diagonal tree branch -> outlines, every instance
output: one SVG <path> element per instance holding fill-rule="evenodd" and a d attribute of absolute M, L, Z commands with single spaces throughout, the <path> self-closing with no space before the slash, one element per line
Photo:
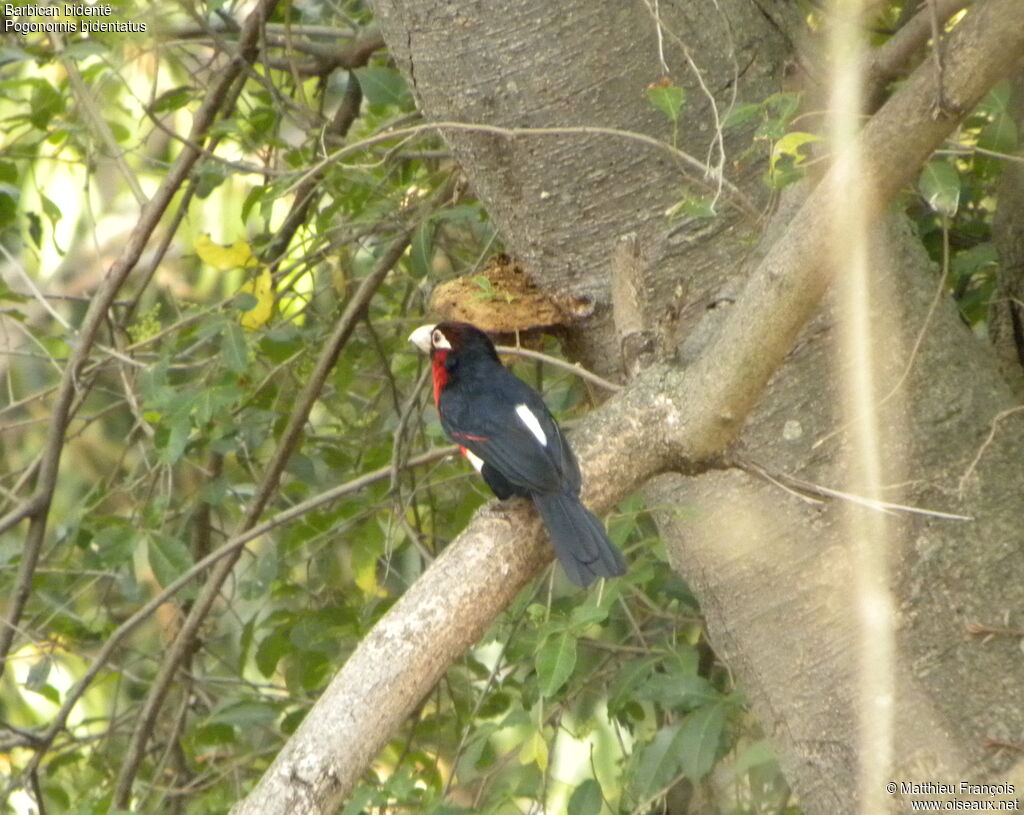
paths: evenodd
<path fill-rule="evenodd" d="M 874 110 L 883 97 L 887 85 L 906 71 L 908 64 L 915 54 L 923 48 L 932 34 L 932 20 L 934 15 L 944 22 L 969 4 L 971 0 L 937 0 L 933 9 L 926 6 L 933 0 L 927 0 L 923 7 L 883 45 L 874 51 L 866 70 L 864 97 L 868 102 L 868 110 Z"/>
<path fill-rule="evenodd" d="M 254 790 L 231 811 L 236 815 L 268 815 L 291 812 L 328 813 L 350 793 L 372 760 L 451 663 L 470 647 L 517 592 L 551 557 L 538 525 L 523 506 L 485 508 L 375 627 L 337 675 Z M 644 370 L 633 384 L 583 420 L 572 438 L 583 468 L 588 502 L 598 510 L 607 508 L 655 472 L 683 463 L 709 460 L 736 436 L 742 423 L 820 301 L 829 283 L 826 263 L 830 216 L 842 196 L 831 173 L 818 185 L 755 272 L 722 329 L 701 358 L 685 374 L 659 365 Z M 957 123 L 931 114 L 940 91 L 931 64 L 920 67 L 866 126 L 861 142 L 875 219 Z M 976 5 L 948 40 L 944 97 L 960 111 L 970 110 L 997 79 L 1009 72 L 1024 49 L 1024 19 L 1017 0 L 992 0 Z"/>

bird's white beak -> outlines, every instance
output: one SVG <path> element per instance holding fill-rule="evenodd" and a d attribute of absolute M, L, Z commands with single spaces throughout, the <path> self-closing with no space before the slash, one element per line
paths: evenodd
<path fill-rule="evenodd" d="M 416 346 L 419 350 L 426 354 L 430 354 L 432 342 L 431 341 L 432 334 L 435 327 L 433 324 L 427 324 L 419 327 L 412 332 L 408 338 L 409 342 Z"/>

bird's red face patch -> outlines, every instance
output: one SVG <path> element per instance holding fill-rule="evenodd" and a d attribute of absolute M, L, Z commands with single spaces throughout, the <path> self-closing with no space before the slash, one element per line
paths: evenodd
<path fill-rule="evenodd" d="M 440 393 L 446 385 L 448 380 L 448 373 L 444 363 L 449 352 L 448 349 L 434 349 L 431 356 L 433 383 L 433 389 L 435 405 L 439 402 Z"/>

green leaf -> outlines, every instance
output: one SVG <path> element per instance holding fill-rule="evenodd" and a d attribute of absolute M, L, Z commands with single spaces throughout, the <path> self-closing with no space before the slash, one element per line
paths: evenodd
<path fill-rule="evenodd" d="M 801 94 L 794 92 L 778 92 L 767 97 L 762 104 L 767 113 L 786 124 L 798 111 L 802 100 Z"/>
<path fill-rule="evenodd" d="M 65 100 L 63 95 L 48 82 L 42 79 L 36 79 L 32 81 L 33 91 L 31 98 L 30 112 L 28 118 L 32 125 L 39 130 L 46 130 L 50 122 L 55 115 L 64 109 Z"/>
<path fill-rule="evenodd" d="M 354 70 L 364 96 L 369 104 L 375 106 L 395 105 L 401 107 L 406 107 L 412 105 L 412 97 L 403 77 L 396 69 L 383 66 L 369 66 Z"/>
<path fill-rule="evenodd" d="M 229 704 L 209 716 L 206 722 L 210 724 L 219 723 L 242 727 L 256 726 L 269 724 L 277 719 L 278 712 L 275 706 L 267 703 L 242 701 Z"/>
<path fill-rule="evenodd" d="M 138 530 L 124 519 L 116 516 L 101 516 L 92 519 L 94 533 L 88 550 L 87 564 L 92 568 L 116 570 L 131 563 L 132 553 L 137 544 Z"/>
<path fill-rule="evenodd" d="M 497 729 L 497 725 L 491 722 L 482 722 L 474 725 L 473 733 L 462 752 L 457 767 L 458 777 L 465 783 L 478 775 L 478 771 L 486 760 L 492 758 L 491 742 L 490 738 Z"/>
<path fill-rule="evenodd" d="M 777 760 L 770 741 L 763 739 L 750 744 L 738 753 L 734 766 L 734 771 L 737 776 L 744 774 L 754 767 L 774 762 Z"/>
<path fill-rule="evenodd" d="M 414 275 L 421 278 L 426 278 L 430 271 L 434 245 L 434 235 L 436 226 L 430 219 L 419 226 L 414 235 L 409 252 L 409 264 Z"/>
<path fill-rule="evenodd" d="M 523 765 L 535 764 L 544 773 L 547 769 L 550 758 L 549 747 L 541 729 L 534 729 L 527 736 L 520 748 L 518 759 L 519 763 Z"/>
<path fill-rule="evenodd" d="M 999 254 L 993 242 L 986 241 L 966 249 L 958 251 L 952 258 L 951 267 L 954 274 L 954 280 L 958 285 L 965 278 L 969 278 L 977 274 L 988 272 L 994 273 L 999 262 Z"/>
<path fill-rule="evenodd" d="M 686 98 L 685 90 L 665 80 L 662 82 L 653 84 L 647 87 L 646 92 L 647 99 L 652 106 L 666 115 L 671 122 L 676 122 Z"/>
<path fill-rule="evenodd" d="M 931 208 L 939 214 L 948 217 L 955 215 L 958 209 L 961 187 L 960 177 L 952 163 L 944 159 L 933 159 L 926 164 L 919 177 L 918 188 L 922 196 Z"/>
<path fill-rule="evenodd" d="M 366 786 L 359 786 L 349 799 L 349 802 L 342 811 L 341 815 L 357 815 L 370 809 L 369 805 L 373 799 L 375 791 L 371 788 Z"/>
<path fill-rule="evenodd" d="M 293 648 L 288 633 L 289 625 L 278 628 L 260 642 L 255 655 L 256 665 L 265 678 L 269 678 L 275 673 L 279 660 Z"/>
<path fill-rule="evenodd" d="M 571 616 L 571 623 L 574 629 L 578 630 L 589 626 L 595 623 L 603 622 L 607 617 L 609 613 L 609 608 L 607 604 L 596 605 L 588 602 L 584 604 L 576 606 L 572 611 Z"/>
<path fill-rule="evenodd" d="M 702 676 L 685 676 L 658 674 L 648 679 L 636 695 L 638 699 L 654 701 L 666 708 L 683 710 L 696 708 L 722 700 L 721 694 Z"/>
<path fill-rule="evenodd" d="M 222 723 L 204 724 L 195 730 L 194 736 L 195 742 L 200 745 L 204 745 L 208 746 L 212 745 L 229 744 L 234 742 L 236 738 L 235 731 L 231 725 Z"/>
<path fill-rule="evenodd" d="M 726 708 L 720 704 L 712 704 L 698 709 L 681 722 L 663 728 L 641 754 L 631 788 L 638 799 L 643 800 L 656 794 L 665 787 L 681 772 L 694 783 L 699 782 L 710 770 L 714 764 L 726 719 Z"/>
<path fill-rule="evenodd" d="M 609 692 L 608 709 L 610 713 L 617 714 L 623 706 L 634 699 L 637 694 L 637 689 L 647 682 L 656 665 L 661 661 L 658 657 L 649 657 L 642 660 L 632 660 L 625 663 L 615 679 Z"/>
<path fill-rule="evenodd" d="M 35 692 L 42 696 L 54 705 L 61 705 L 61 699 L 59 691 L 52 685 L 48 684 L 43 684 L 39 688 L 31 689 Z"/>
<path fill-rule="evenodd" d="M 279 726 L 282 733 L 286 735 L 292 735 L 305 717 L 307 710 L 303 708 L 291 711 L 281 719 Z"/>
<path fill-rule="evenodd" d="M 28 689 L 33 691 L 40 692 L 47 682 L 54 661 L 49 656 L 44 656 L 33 664 L 30 668 L 25 681 L 24 686 Z"/>
<path fill-rule="evenodd" d="M 43 211 L 52 224 L 56 224 L 61 219 L 62 215 L 61 211 L 57 205 L 49 198 L 40 192 L 39 195 Z"/>
<path fill-rule="evenodd" d="M 158 428 L 156 443 L 160 453 L 160 460 L 166 464 L 173 464 L 180 460 L 187 446 L 191 431 L 190 410 L 193 393 L 183 395 L 182 400 L 172 405 L 165 416 L 166 421 Z"/>
<path fill-rule="evenodd" d="M 662 728 L 643 750 L 637 763 L 637 770 L 633 777 L 631 788 L 635 798 L 642 801 L 655 795 L 671 782 L 678 773 L 681 759 L 675 744 L 681 725 L 678 723 Z"/>
<path fill-rule="evenodd" d="M 714 763 L 726 721 L 725 707 L 716 703 L 698 709 L 683 722 L 676 739 L 676 746 L 681 757 L 681 769 L 692 783 L 698 783 L 710 770 Z"/>
<path fill-rule="evenodd" d="M 978 139 L 978 146 L 984 149 L 1001 153 L 1012 153 L 1016 150 L 1018 142 L 1017 126 L 1013 119 L 1007 112 L 1003 111 L 995 115 L 993 119 L 981 129 Z"/>
<path fill-rule="evenodd" d="M 568 815 L 598 815 L 604 803 L 601 786 L 598 781 L 592 778 L 587 778 L 573 792 L 569 800 L 567 809 Z"/>
<path fill-rule="evenodd" d="M 473 278 L 473 282 L 477 285 L 480 290 L 474 294 L 474 298 L 480 300 L 489 300 L 497 298 L 497 294 L 491 281 L 486 276 L 478 275 Z"/>
<path fill-rule="evenodd" d="M 222 335 L 221 350 L 224 361 L 228 368 L 237 373 L 245 372 L 248 362 L 248 350 L 245 335 L 241 326 L 233 322 L 226 322 L 224 326 Z"/>
<path fill-rule="evenodd" d="M 537 654 L 536 667 L 541 693 L 544 697 L 551 697 L 564 685 L 575 667 L 577 655 L 576 644 L 576 637 L 567 630 L 548 638 Z"/>
<path fill-rule="evenodd" d="M 166 587 L 193 565 L 193 560 L 188 548 L 183 542 L 176 538 L 160 532 L 150 532 L 148 539 L 147 552 L 149 564 L 157 580 L 161 587 Z"/>
<path fill-rule="evenodd" d="M 41 248 L 42 240 L 42 222 L 38 215 L 34 212 L 29 211 L 24 214 L 28 222 L 28 232 L 33 242 L 37 248 Z"/>
<path fill-rule="evenodd" d="M 691 218 L 711 218 L 717 216 L 713 204 L 714 200 L 713 196 L 690 196 L 684 197 L 666 211 L 666 217 L 673 218 L 683 216 Z"/>
<path fill-rule="evenodd" d="M 289 640 L 298 649 L 318 653 L 330 654 L 336 650 L 339 637 L 339 630 L 337 626 L 331 624 L 329 618 L 316 614 L 304 615 L 290 631 Z"/>
<path fill-rule="evenodd" d="M 228 170 L 225 166 L 212 162 L 207 162 L 200 166 L 198 173 L 198 178 L 195 184 L 195 194 L 197 198 L 202 199 L 206 198 L 219 186 L 226 180 L 228 174 Z M 227 120 L 221 120 L 220 124 Z"/>
<path fill-rule="evenodd" d="M 264 201 L 268 197 L 268 192 L 273 194 L 274 190 L 270 185 L 260 185 L 252 188 L 248 193 L 245 198 L 241 208 L 241 220 L 243 223 L 247 221 L 252 209 L 256 204 Z"/>
<path fill-rule="evenodd" d="M 4 280 L 0 279 L 0 301 L 7 301 L 19 303 L 23 303 L 28 302 L 30 298 L 28 296 L 20 294 L 11 290 Z"/>
<path fill-rule="evenodd" d="M 248 291 L 243 291 L 236 295 L 232 302 L 232 306 L 242 312 L 246 312 L 251 310 L 259 304 L 259 300 L 255 295 Z"/>
<path fill-rule="evenodd" d="M 194 89 L 190 86 L 182 86 L 166 91 L 156 98 L 152 106 L 152 112 L 156 114 L 164 113 L 179 109 L 188 103 L 194 95 Z"/>
<path fill-rule="evenodd" d="M 784 137 L 791 121 L 800 107 L 801 101 L 801 95 L 794 93 L 777 93 L 767 98 L 761 105 L 764 119 L 755 131 L 755 138 L 774 141 Z"/>
<path fill-rule="evenodd" d="M 9 185 L 0 182 L 0 226 L 4 226 L 13 222 L 16 218 L 18 214 L 18 201 L 20 197 L 20 191 Z"/>
<path fill-rule="evenodd" d="M 761 110 L 761 105 L 754 103 L 735 105 L 726 115 L 723 121 L 723 129 L 729 129 L 738 127 L 744 124 L 758 116 Z"/>

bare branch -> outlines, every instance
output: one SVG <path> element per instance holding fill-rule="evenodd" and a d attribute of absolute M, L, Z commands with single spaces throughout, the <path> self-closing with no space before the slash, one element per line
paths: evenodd
<path fill-rule="evenodd" d="M 925 0 L 925 6 L 893 35 L 887 42 L 872 53 L 865 80 L 864 97 L 868 102 L 868 110 L 875 110 L 881 101 L 888 84 L 905 72 L 913 56 L 924 46 L 932 35 L 934 20 L 945 21 L 970 4 L 971 0 L 933 0 Z"/>
<path fill-rule="evenodd" d="M 611 291 L 613 315 L 624 367 L 631 378 L 654 357 L 654 336 L 647 322 L 650 313 L 649 304 L 643 300 L 642 293 L 645 289 L 643 282 L 644 267 L 636 233 L 621 237 L 615 246 L 611 263 L 612 279 Z"/>
<path fill-rule="evenodd" d="M 502 355 L 518 356 L 523 358 L 536 360 L 569 372 L 610 392 L 617 392 L 622 390 L 623 386 L 610 381 L 584 368 L 579 363 L 572 363 L 531 349 L 509 346 L 497 346 L 497 351 Z"/>
<path fill-rule="evenodd" d="M 713 184 L 707 179 L 715 177 L 714 171 L 698 159 L 678 148 L 643 133 L 615 128 L 592 126 L 506 128 L 493 125 L 446 121 L 404 127 L 382 132 L 353 143 L 337 150 L 307 171 L 306 176 L 321 172 L 324 166 L 373 145 L 383 142 L 434 131 L 458 131 L 482 133 L 503 136 L 508 138 L 577 135 L 601 135 L 640 143 L 666 153 L 675 159 L 679 168 L 691 180 L 717 193 L 718 182 Z M 741 190 L 729 181 L 720 180 L 734 206 L 749 217 L 757 220 L 760 216 L 760 212 Z"/>

